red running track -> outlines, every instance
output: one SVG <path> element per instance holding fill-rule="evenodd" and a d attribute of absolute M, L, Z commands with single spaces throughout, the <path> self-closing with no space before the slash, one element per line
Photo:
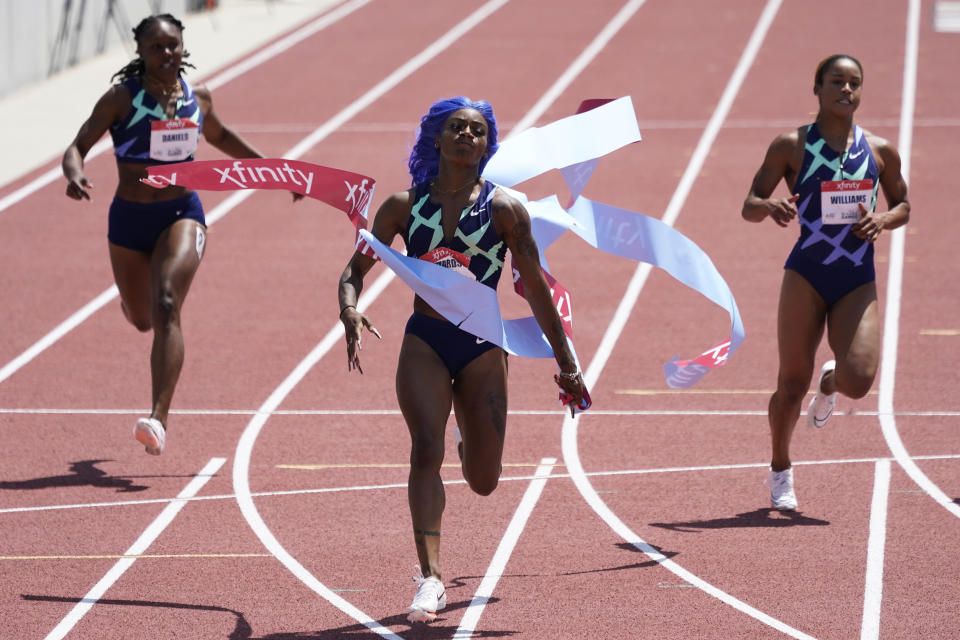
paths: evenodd
<path fill-rule="evenodd" d="M 408 573 L 415 560 L 406 504 L 407 436 L 393 396 L 393 373 L 411 293 L 390 281 L 368 310 L 385 339 L 366 345 L 363 376 L 347 375 L 336 320 L 335 283 L 352 249 L 352 231 L 337 211 L 279 193 L 259 193 L 233 206 L 224 193 L 202 193 L 207 212 L 227 212 L 210 229 L 208 253 L 185 308 L 187 359 L 174 402 L 167 452 L 159 459 L 146 457 L 129 432 L 149 401 L 148 338 L 127 327 L 114 298 L 12 372 L 8 364 L 110 286 L 103 216 L 116 171 L 106 154 L 89 162 L 98 197 L 89 206 L 68 202 L 55 182 L 0 213 L 2 321 L 0 400 L 0 532 L 2 637 L 134 638 L 318 639 L 375 637 L 670 638 L 948 638 L 960 636 L 960 560 L 958 398 L 950 373 L 960 364 L 957 259 L 951 245 L 950 157 L 960 143 L 960 88 L 954 80 L 960 35 L 933 31 L 932 2 L 920 6 L 915 64 L 908 44 L 908 2 L 666 2 L 505 2 L 394 83 L 382 82 L 477 10 L 476 4 L 376 0 L 215 91 L 220 116 L 271 156 L 285 155 L 319 126 L 343 120 L 300 158 L 375 176 L 379 198 L 408 184 L 403 162 L 419 115 L 434 99 L 462 93 L 493 102 L 503 131 L 570 115 L 583 98 L 632 95 L 645 139 L 602 160 L 586 195 L 657 217 L 675 216 L 675 226 L 708 252 L 736 295 L 748 337 L 730 362 L 687 392 L 666 389 L 659 366 L 675 354 L 691 355 L 729 331 L 723 312 L 656 269 L 646 279 L 611 352 L 602 345 L 637 267 L 565 236 L 550 251 L 551 270 L 574 294 L 577 348 L 593 380 L 594 410 L 571 423 L 558 409 L 550 362 L 511 359 L 511 407 L 503 483 L 489 499 L 468 492 L 455 465 L 448 468 L 443 558 L 449 605 L 433 625 L 410 628 L 402 615 L 414 591 Z M 878 244 L 878 283 L 885 308 L 884 377 L 862 401 L 841 400 L 837 417 L 823 433 L 797 426 L 793 450 L 801 512 L 771 513 L 763 480 L 769 454 L 765 407 L 776 376 L 774 317 L 782 262 L 797 231 L 742 222 L 738 209 L 772 136 L 812 119 L 812 69 L 837 49 L 858 56 L 866 68 L 861 124 L 903 145 L 914 213 L 900 250 L 889 233 Z M 520 187 L 536 198 L 562 188 L 555 174 Z M 901 118 L 906 78 L 916 80 L 914 117 Z M 629 15 L 618 29 L 612 21 L 624 7 Z M 923 485 L 903 469 L 913 464 Z M 522 307 L 505 292 L 507 308 Z"/>

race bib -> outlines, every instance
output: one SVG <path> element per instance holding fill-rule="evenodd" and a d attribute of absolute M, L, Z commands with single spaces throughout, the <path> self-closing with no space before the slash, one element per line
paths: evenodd
<path fill-rule="evenodd" d="M 452 269 L 470 278 L 474 278 L 474 275 L 469 270 L 470 258 L 463 254 L 444 247 L 438 247 L 420 257 L 423 260 L 447 268 Z"/>
<path fill-rule="evenodd" d="M 873 180 L 841 180 L 837 181 L 821 181 L 821 219 L 824 224 L 851 224 L 857 222 L 862 215 L 858 205 L 862 204 L 866 210 L 870 211 L 873 192 Z"/>
<path fill-rule="evenodd" d="M 174 119 L 170 120 L 156 120 L 151 122 L 151 134 L 149 155 L 151 159 L 168 162 L 187 160 L 197 150 L 199 129 L 197 123 L 184 119 Z"/>

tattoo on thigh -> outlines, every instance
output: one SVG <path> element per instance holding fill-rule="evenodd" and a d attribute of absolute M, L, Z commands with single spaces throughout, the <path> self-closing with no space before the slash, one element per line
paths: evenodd
<path fill-rule="evenodd" d="M 507 404 L 507 400 L 505 395 L 498 393 L 491 393 L 486 396 L 485 400 L 490 412 L 490 417 L 494 427 L 502 440 L 505 434 Z"/>
<path fill-rule="evenodd" d="M 202 259 L 205 247 L 205 232 L 202 227 L 196 225 L 195 234 L 196 232 L 195 241 L 195 246 L 198 257 L 198 259 Z"/>

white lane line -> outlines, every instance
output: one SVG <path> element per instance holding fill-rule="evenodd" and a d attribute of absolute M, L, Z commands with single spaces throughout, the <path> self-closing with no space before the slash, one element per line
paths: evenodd
<path fill-rule="evenodd" d="M 397 640 L 401 638 L 394 634 L 319 581 L 281 545 L 260 515 L 253 500 L 249 482 L 249 468 L 253 447 L 259 434 L 271 413 L 286 397 L 315 364 L 334 346 L 339 342 L 344 333 L 342 324 L 338 322 L 272 393 L 245 429 L 238 443 L 233 466 L 233 484 L 238 505 L 249 526 L 268 551 L 276 557 L 294 576 L 319 595 L 352 618 L 381 636 Z M 377 297 L 392 279 L 388 276 L 393 272 L 385 271 L 362 295 L 358 303 L 358 310 L 365 310 L 371 301 Z"/>
<path fill-rule="evenodd" d="M 599 53 L 604 46 L 642 4 L 646 0 L 630 0 L 587 48 L 571 65 L 531 109 L 510 133 L 512 135 L 522 130 L 536 121 L 583 69 L 589 61 Z M 419 56 L 390 76 L 384 83 L 384 91 L 398 83 L 410 73 L 445 48 L 473 26 L 474 21 L 478 22 L 507 2 L 508 0 L 497 3 L 490 3 L 479 10 L 451 32 L 457 34 L 449 38 L 445 36 L 446 42 L 439 41 L 427 49 Z M 248 482 L 246 467 L 238 475 L 237 468 L 248 465 L 254 442 L 266 419 L 258 415 L 247 428 L 252 431 L 252 435 L 244 446 L 244 451 L 242 456 L 238 445 L 238 454 L 235 458 L 235 488 L 239 479 L 244 482 Z M 329 591 L 311 575 L 276 543 L 284 555 L 291 563 L 291 570 L 315 590 L 321 589 Z M 248 521 L 252 520 L 262 527 L 264 535 L 276 542 L 257 513 L 254 503 L 250 500 L 243 503 L 251 512 Z M 317 354 L 310 367 L 329 350 L 333 343 L 319 353 L 322 343 L 315 350 Z M 290 390 L 284 392 L 269 409 L 275 409 Z M 338 338 L 342 333 L 342 326 L 338 323 L 332 331 Z M 383 277 L 387 278 L 383 286 L 392 278 L 392 272 L 386 272 Z M 357 111 L 373 102 L 372 98 L 359 107 Z M 352 114 L 347 118 L 336 122 L 336 126 L 341 126 Z M 303 144 L 310 142 L 313 136 L 304 140 Z M 368 301 L 372 302 L 377 296 L 373 295 Z M 314 133 L 318 134 L 323 131 L 322 127 Z M 295 387 L 299 378 L 290 385 Z M 322 596 L 327 597 L 324 592 L 318 591 Z M 260 410 L 267 408 L 269 401 Z M 481 585 L 486 584 L 487 575 Z M 480 608 L 476 614 L 479 619 Z M 338 602 L 330 601 L 339 606 Z M 244 438 L 248 435 L 245 430 Z M 237 490 L 238 496 L 242 491 Z"/>
<path fill-rule="evenodd" d="M 287 36 L 205 81 L 206 86 L 211 89 L 219 87 L 287 50 L 302 41 L 367 4 L 373 0 L 353 0 L 322 16 Z M 63 177 L 59 165 L 38 176 L 27 184 L 0 199 L 0 212 L 19 202 L 54 181 Z M 107 137 L 91 147 L 86 157 L 87 162 L 112 147 L 111 139 Z M 203 80 L 203 73 L 198 77 Z"/>
<path fill-rule="evenodd" d="M 625 4 L 605 26 L 589 45 L 580 54 L 517 124 L 511 132 L 511 135 L 518 133 L 533 125 L 546 110 L 554 103 L 589 64 L 640 8 L 646 0 L 631 0 Z"/>
<path fill-rule="evenodd" d="M 770 462 L 733 464 L 602 471 L 593 471 L 584 473 L 589 477 L 599 477 L 672 473 L 695 473 L 749 469 L 767 469 Z M 251 492 L 251 498 L 349 492 L 362 492 L 399 489 L 407 489 L 407 482 L 394 483 L 371 485 L 363 485 L 275 491 Z M 159 499 L 148 499 L 90 503 L 0 508 L 0 514 L 126 506 L 170 503 L 171 499 Z M 807 461 L 793 462 L 795 466 L 833 465 L 848 464 L 875 464 L 881 460 L 892 460 L 889 458 L 858 458 L 846 459 Z M 189 501 L 224 500 L 236 500 L 236 494 L 221 494 L 195 497 Z M 960 454 L 934 455 L 916 456 L 916 460 L 960 460 Z M 500 482 L 529 481 L 535 479 L 534 476 L 523 475 L 519 476 L 501 476 Z M 562 473 L 553 473 L 551 479 L 570 479 L 570 474 Z M 443 483 L 448 486 L 465 484 L 464 480 L 448 480 Z"/>
<path fill-rule="evenodd" d="M 534 475 L 496 550 L 492 560 L 463 617 L 455 633 L 453 638 L 471 638 L 482 613 L 503 573 L 515 546 L 544 488 L 552 470 L 557 461 L 553 458 L 543 458 Z"/>
<path fill-rule="evenodd" d="M 306 374 L 339 340 L 343 333 L 342 323 L 337 322 L 324 338 L 274 391 L 245 429 L 238 443 L 233 470 L 233 481 L 239 507 L 250 527 L 263 543 L 298 579 L 339 609 L 375 632 L 386 637 L 399 638 L 324 585 L 294 558 L 276 539 L 261 517 L 252 499 L 249 484 L 249 466 L 254 444 L 269 416 Z M 510 0 L 490 0 L 375 86 L 293 148 L 298 156 L 375 101 L 450 46 L 500 8 Z M 385 271 L 359 299 L 358 308 L 365 309 L 395 277 L 392 271 Z"/>
<path fill-rule="evenodd" d="M 295 123 L 263 123 L 255 122 L 243 123 L 231 122 L 231 129 L 238 133 L 265 134 L 303 134 L 314 130 L 316 124 L 311 122 Z M 368 122 L 351 124 L 341 128 L 339 133 L 366 134 L 399 133 L 406 135 L 410 132 L 410 123 L 396 122 Z M 738 119 L 730 118 L 724 122 L 722 129 L 773 129 L 782 130 L 796 126 L 796 119 Z M 707 126 L 708 120 L 654 120 L 638 119 L 640 131 L 655 130 L 679 130 L 690 129 L 701 130 Z M 931 118 L 915 119 L 914 128 L 925 127 L 945 128 L 950 127 L 960 127 L 960 118 Z M 900 122 L 899 118 L 871 118 L 859 119 L 860 126 L 869 130 L 886 127 L 896 127 Z M 511 129 L 518 124 L 505 120 L 497 120 L 501 130 Z"/>
<path fill-rule="evenodd" d="M 933 27 L 936 32 L 951 33 L 960 33 L 960 2 L 952 1 L 939 1 L 934 3 L 934 8 Z"/>
<path fill-rule="evenodd" d="M 665 556 L 638 536 L 612 512 L 595 491 L 583 470 L 577 447 L 577 435 L 578 419 L 565 416 L 562 429 L 562 444 L 564 461 L 573 481 L 588 504 L 622 538 L 656 562 L 689 583 L 736 609 L 781 632 L 796 638 L 808 639 L 810 636 L 737 599 L 688 571 Z M 783 0 L 769 0 L 758 21 L 745 49 L 673 195 L 662 218 L 663 222 L 672 226 L 681 209 L 729 110 Z M 651 269 L 650 264 L 641 264 L 636 271 L 584 377 L 588 386 L 594 387 L 618 339 Z"/>
<path fill-rule="evenodd" d="M 883 578 L 884 558 L 889 491 L 891 475 L 891 465 L 888 459 L 876 461 L 874 489 L 871 505 L 864 597 L 864 606 L 860 640 L 874 640 L 879 637 Z"/>
<path fill-rule="evenodd" d="M 589 417 L 614 416 L 731 416 L 735 417 L 767 415 L 767 411 L 761 410 L 678 410 L 658 409 L 636 410 L 620 410 L 590 409 Z M 70 408 L 0 408 L 0 414 L 25 415 L 139 415 L 149 412 L 149 408 L 132 409 Z M 283 410 L 279 409 L 268 414 L 272 416 L 372 416 L 401 415 L 400 409 L 321 409 Z M 172 409 L 171 414 L 190 416 L 207 416 L 211 415 L 224 416 L 236 415 L 241 416 L 253 416 L 260 412 L 254 409 Z M 929 417 L 960 417 L 960 411 L 898 411 L 892 416 Z M 515 409 L 508 411 L 508 415 L 529 416 L 555 415 L 559 417 L 568 412 L 563 409 L 553 409 L 533 410 Z M 840 414 L 835 413 L 831 419 L 842 419 L 846 417 L 876 417 L 881 414 L 876 411 L 857 411 L 856 413 Z M 952 423 L 944 426 L 952 428 L 960 426 Z"/>
<path fill-rule="evenodd" d="M 225 462 L 225 458 L 212 458 L 195 478 L 194 477 L 180 493 L 175 500 L 171 501 L 123 555 L 128 556 L 139 556 L 143 554 L 193 496 L 203 487 Z M 58 640 L 66 636 L 80 620 L 137 559 L 127 557 L 118 560 L 115 564 L 93 588 L 81 599 L 61 622 L 46 636 L 46 640 Z"/>
<path fill-rule="evenodd" d="M 879 400 L 878 412 L 883 435 L 891 452 L 899 464 L 917 485 L 952 514 L 960 518 L 960 506 L 924 474 L 911 458 L 902 441 L 893 414 L 893 402 L 898 342 L 905 241 L 905 226 L 891 231 L 882 355 L 880 367 Z M 909 0 L 906 26 L 906 36 L 900 131 L 898 142 L 898 149 L 901 156 L 901 172 L 908 184 L 911 165 L 913 119 L 916 96 L 917 63 L 919 40 L 920 0 Z"/>
<path fill-rule="evenodd" d="M 229 68 L 207 81 L 209 88 L 218 87 L 287 50 L 301 41 L 348 15 L 372 0 L 354 0 L 321 17 L 240 63 Z M 118 288 L 113 285 L 61 323 L 22 353 L 0 369 L 0 384 L 4 381 L 118 295 Z M 60 169 L 56 168 L 42 175 L 35 180 L 0 200 L 0 212 L 62 176 Z M 207 226 L 212 225 L 250 195 L 252 191 L 235 193 L 224 200 L 207 215 Z M 111 146 L 109 137 L 93 146 L 87 156 L 88 161 Z"/>
<path fill-rule="evenodd" d="M 510 137 L 533 125 L 548 108 L 555 102 L 596 56 L 600 54 L 610 41 L 642 6 L 646 0 L 628 0 L 588 45 L 547 90 L 510 132 Z M 514 531 L 516 515 L 504 535 L 493 560 L 473 597 L 454 637 L 461 638 L 471 637 L 488 600 L 494 589 L 516 543 L 514 536 L 519 537 L 522 529 Z M 542 490 L 541 486 L 534 492 L 537 499 Z M 528 507 L 531 511 L 536 500 Z M 528 514 L 523 516 L 524 524 Z M 524 497 L 524 503 L 530 491 Z"/>
<path fill-rule="evenodd" d="M 1 383 L 65 335 L 76 327 L 118 295 L 118 290 L 115 284 L 111 286 L 70 316 L 65 320 L 22 353 L 0 369 L 0 383 Z"/>
<path fill-rule="evenodd" d="M 353 0 L 343 4 L 319 17 L 308 24 L 227 69 L 205 83 L 210 90 L 218 88 L 290 49 L 296 45 L 349 15 L 367 4 L 373 0 Z"/>

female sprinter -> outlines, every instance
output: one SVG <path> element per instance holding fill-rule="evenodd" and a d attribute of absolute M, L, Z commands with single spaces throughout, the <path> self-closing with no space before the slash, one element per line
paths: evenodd
<path fill-rule="evenodd" d="M 113 139 L 119 179 L 109 212 L 108 235 L 110 259 L 125 318 L 141 332 L 154 330 L 151 354 L 152 410 L 149 417 L 138 419 L 133 433 L 149 454 L 160 455 L 164 449 L 169 408 L 185 354 L 180 324 L 181 307 L 205 249 L 205 217 L 198 195 L 179 186 L 159 190 L 141 183 L 148 165 L 192 160 L 199 133 L 220 150 L 235 158 L 262 157 L 255 149 L 221 123 L 213 110 L 210 91 L 201 86 L 193 87 L 182 76 L 187 55 L 182 40 L 183 24 L 169 13 L 146 17 L 133 30 L 139 56 L 113 76 L 119 80 L 102 95 L 63 156 L 62 169 L 67 182 L 66 195 L 76 200 L 89 199 L 92 185 L 83 172 L 83 160 L 91 147 L 109 129 Z"/>
<path fill-rule="evenodd" d="M 528 214 L 522 204 L 479 176 L 487 162 L 498 147 L 496 123 L 491 105 L 460 97 L 436 102 L 421 120 L 419 133 L 408 162 L 413 188 L 391 195 L 378 209 L 372 228 L 373 235 L 388 246 L 397 234 L 403 237 L 408 255 L 442 263 L 438 253 L 455 253 L 457 265 L 465 264 L 476 280 L 495 289 L 502 270 L 506 250 L 510 249 L 520 273 L 532 312 L 553 349 L 560 371 L 554 381 L 579 405 L 584 393 L 583 383 L 542 272 Z M 432 620 L 447 603 L 439 563 L 441 520 L 446 497 L 439 472 L 444 455 L 444 432 L 452 404 L 462 440 L 457 443 L 463 474 L 472 491 L 486 496 L 496 488 L 501 470 L 507 409 L 507 356 L 502 349 L 465 332 L 442 317 L 420 298 L 416 296 L 401 347 L 396 379 L 398 401 L 411 437 L 411 467 L 408 482 L 408 497 L 415 543 L 422 574 L 414 577 L 419 586 L 407 616 L 411 622 Z M 340 317 L 345 327 L 348 367 L 360 369 L 359 352 L 363 327 L 380 337 L 368 318 L 355 309 L 365 275 L 375 262 L 359 252 L 353 255 L 339 282 Z"/>
<path fill-rule="evenodd" d="M 854 114 L 860 103 L 864 73 L 861 63 L 849 55 L 831 55 L 817 66 L 813 90 L 820 104 L 815 123 L 781 134 L 772 141 L 743 206 L 742 217 L 756 223 L 768 217 L 782 228 L 799 218 L 800 236 L 785 264 L 778 310 L 779 371 L 776 391 L 770 399 L 768 413 L 772 439 L 772 456 L 769 482 L 771 504 L 774 509 L 793 510 L 797 508 L 789 450 L 790 440 L 814 370 L 815 354 L 825 328 L 834 358 L 823 365 L 806 417 L 810 427 L 824 428 L 833 411 L 837 393 L 861 399 L 872 386 L 878 366 L 880 339 L 873 244 L 884 229 L 894 229 L 907 223 L 910 210 L 899 154 L 887 140 L 875 136 L 854 124 Z M 889 208 L 884 212 L 875 211 L 878 186 L 883 190 Z M 791 197 L 772 197 L 773 191 L 782 178 L 790 190 Z"/>

